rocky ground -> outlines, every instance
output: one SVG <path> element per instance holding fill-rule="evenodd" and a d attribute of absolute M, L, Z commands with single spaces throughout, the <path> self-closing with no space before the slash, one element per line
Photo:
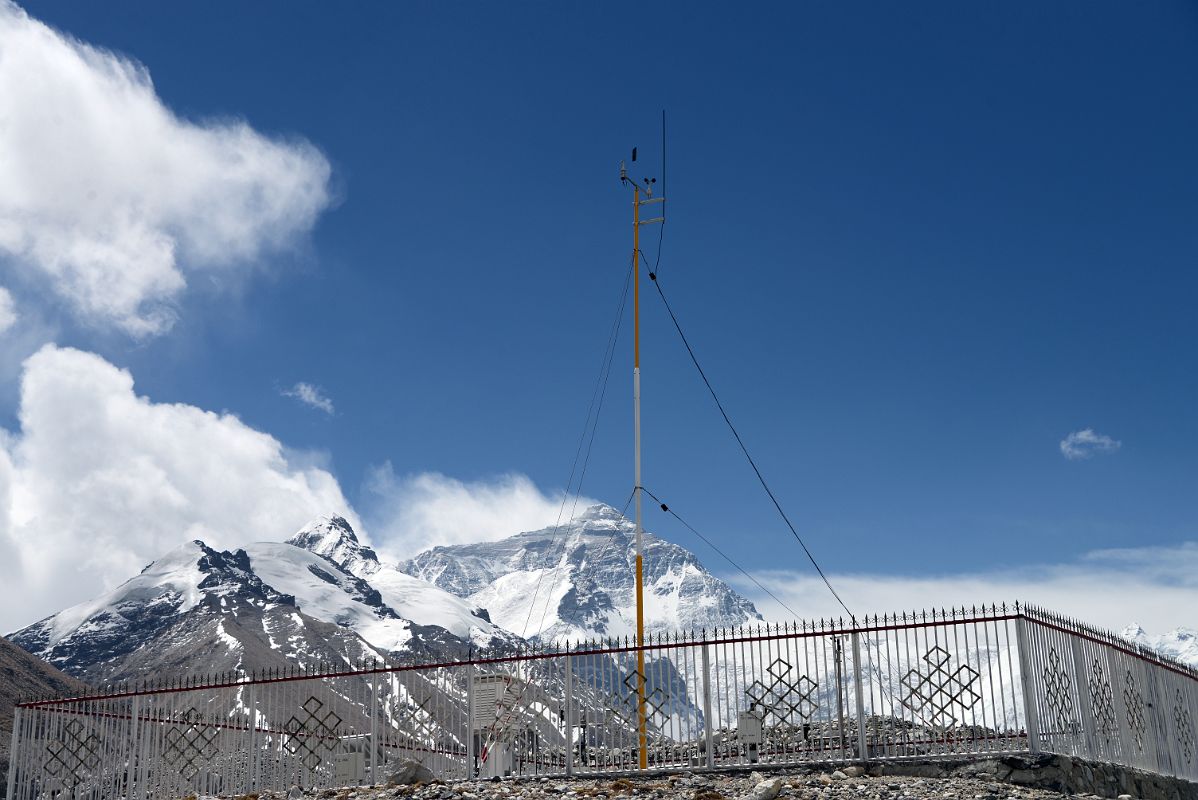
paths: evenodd
<path fill-rule="evenodd" d="M 318 800 L 374 800 L 384 798 L 403 798 L 413 800 L 990 800 L 1055 800 L 1064 796 L 1061 792 L 1011 784 L 983 771 L 972 777 L 921 777 L 867 774 L 860 766 L 825 770 L 796 769 L 769 773 L 682 773 L 641 778 L 571 779 L 548 778 L 493 781 L 466 781 L 333 790 L 274 792 L 245 796 L 238 800 L 298 800 L 303 797 Z M 1133 795 L 1119 795 L 1120 800 L 1132 800 Z"/>

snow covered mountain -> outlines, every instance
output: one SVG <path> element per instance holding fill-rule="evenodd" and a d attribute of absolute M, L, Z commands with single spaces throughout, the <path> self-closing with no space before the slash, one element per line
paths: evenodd
<path fill-rule="evenodd" d="M 74 606 L 11 635 L 10 640 L 67 673 L 92 683 L 138 680 L 163 674 L 194 675 L 319 663 L 358 664 L 369 658 L 382 658 L 386 652 L 372 647 L 351 629 L 304 614 L 294 598 L 264 583 L 253 571 L 247 551 L 219 552 L 196 540 L 182 546 L 146 567 L 138 576 L 94 600 Z"/>
<path fill-rule="evenodd" d="M 366 660 L 442 660 L 474 650 L 514 649 L 523 642 L 523 629 L 544 640 L 626 636 L 634 631 L 633 524 L 608 505 L 593 506 L 554 535 L 551 529 L 519 534 L 499 542 L 436 548 L 400 565 L 388 564 L 359 540 L 347 521 L 337 516 L 320 517 L 284 543 L 259 543 L 222 553 L 197 540 L 177 548 L 116 589 L 54 615 L 10 636 L 13 642 L 70 674 L 93 683 L 134 680 L 160 674 L 193 675 L 322 664 L 357 665 Z M 646 533 L 645 552 L 648 629 L 655 632 L 733 626 L 761 620 L 752 604 L 705 570 L 687 550 Z"/>
<path fill-rule="evenodd" d="M 1139 624 L 1132 624 L 1120 632 L 1121 636 L 1134 642 L 1148 647 L 1198 669 L 1198 631 L 1188 628 L 1179 628 L 1166 634 L 1154 635 L 1147 633 Z"/>
<path fill-rule="evenodd" d="M 611 506 L 594 505 L 555 532 L 553 528 L 519 534 L 500 541 L 433 548 L 398 566 L 399 570 L 455 594 L 473 606 L 486 607 L 493 621 L 512 632 L 545 641 L 633 635 L 635 631 L 634 524 Z M 646 532 L 644 544 L 646 627 L 653 632 L 669 632 L 747 624 L 762 619 L 752 604 L 706 570 L 691 552 Z"/>
<path fill-rule="evenodd" d="M 289 540 L 288 544 L 310 552 L 336 565 L 376 591 L 384 604 L 403 618 L 416 621 L 425 626 L 436 626 L 479 648 L 492 648 L 504 644 L 516 645 L 520 639 L 492 622 L 485 609 L 471 605 L 455 595 L 380 561 L 374 550 L 361 544 L 346 519 L 334 516 L 321 518 L 302 529 Z"/>
<path fill-rule="evenodd" d="M 516 639 L 449 593 L 403 574 L 400 582 L 380 580 L 383 591 L 320 555 L 290 544 L 262 543 L 221 553 L 197 540 L 182 546 L 144 568 L 141 574 L 102 596 L 63 611 L 11 635 L 11 641 L 70 674 L 92 682 L 128 681 L 156 674 L 194 675 L 304 665 L 359 665 L 369 659 L 448 657 L 472 647 L 502 646 Z M 358 544 L 351 529 L 341 518 L 325 518 L 304 529 L 299 536 L 337 529 L 348 543 Z"/>

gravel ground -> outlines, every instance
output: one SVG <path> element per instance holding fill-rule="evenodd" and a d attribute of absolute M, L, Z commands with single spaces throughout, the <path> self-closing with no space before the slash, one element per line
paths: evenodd
<path fill-rule="evenodd" d="M 384 798 L 409 798 L 413 800 L 631 800 L 638 797 L 647 800 L 1049 800 L 1065 796 L 1054 792 L 1017 786 L 983 778 L 924 778 L 889 776 L 875 777 L 859 774 L 860 768 L 849 767 L 842 770 L 824 772 L 799 769 L 771 773 L 704 774 L 680 773 L 665 776 L 609 779 L 530 779 L 495 781 L 463 781 L 410 786 L 366 787 L 336 790 L 274 792 L 244 796 L 238 800 L 288 800 L 292 798 L 315 798 L 319 800 L 374 800 Z"/>

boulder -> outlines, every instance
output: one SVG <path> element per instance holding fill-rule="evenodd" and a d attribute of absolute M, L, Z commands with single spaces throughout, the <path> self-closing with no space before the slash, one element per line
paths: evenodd
<path fill-rule="evenodd" d="M 783 780 L 776 778 L 762 780 L 756 784 L 751 795 L 752 800 L 775 800 L 778 796 L 783 786 Z"/>
<path fill-rule="evenodd" d="M 437 778 L 428 768 L 419 762 L 412 760 L 405 760 L 394 767 L 388 778 L 388 783 L 396 785 L 410 785 L 418 783 L 425 784 L 433 782 Z"/>

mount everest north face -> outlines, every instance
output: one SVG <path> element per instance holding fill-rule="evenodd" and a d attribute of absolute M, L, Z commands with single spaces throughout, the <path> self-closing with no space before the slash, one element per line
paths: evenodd
<path fill-rule="evenodd" d="M 241 673 L 292 666 L 356 666 L 372 659 L 393 662 L 464 656 L 470 652 L 510 650 L 531 642 L 621 637 L 635 630 L 635 590 L 632 570 L 634 525 L 610 506 L 596 505 L 564 525 L 516 535 L 500 541 L 434 548 L 398 565 L 381 560 L 341 516 L 326 516 L 313 521 L 284 542 L 260 542 L 221 552 L 197 540 L 174 549 L 113 590 L 51 616 L 8 636 L 12 642 L 69 674 L 93 684 L 147 679 L 153 676 Z M 647 533 L 645 539 L 647 628 L 655 632 L 735 626 L 763 621 L 751 603 L 705 569 L 692 552 Z"/>
<path fill-rule="evenodd" d="M 199 541 L 185 543 L 144 568 L 141 573 L 103 595 L 59 612 L 8 636 L 12 642 L 66 673 L 92 684 L 294 667 L 357 666 L 371 660 L 405 662 L 463 657 L 473 652 L 510 651 L 534 643 L 630 637 L 635 631 L 634 524 L 613 508 L 600 503 L 562 525 L 482 543 L 434 547 L 404 562 L 388 563 L 361 540 L 342 516 L 319 517 L 285 541 L 252 543 L 221 552 Z M 653 633 L 712 630 L 764 622 L 752 603 L 706 569 L 686 548 L 645 533 L 646 628 Z M 1184 628 L 1156 637 L 1133 625 L 1122 636 L 1198 666 L 1198 634 Z"/>

